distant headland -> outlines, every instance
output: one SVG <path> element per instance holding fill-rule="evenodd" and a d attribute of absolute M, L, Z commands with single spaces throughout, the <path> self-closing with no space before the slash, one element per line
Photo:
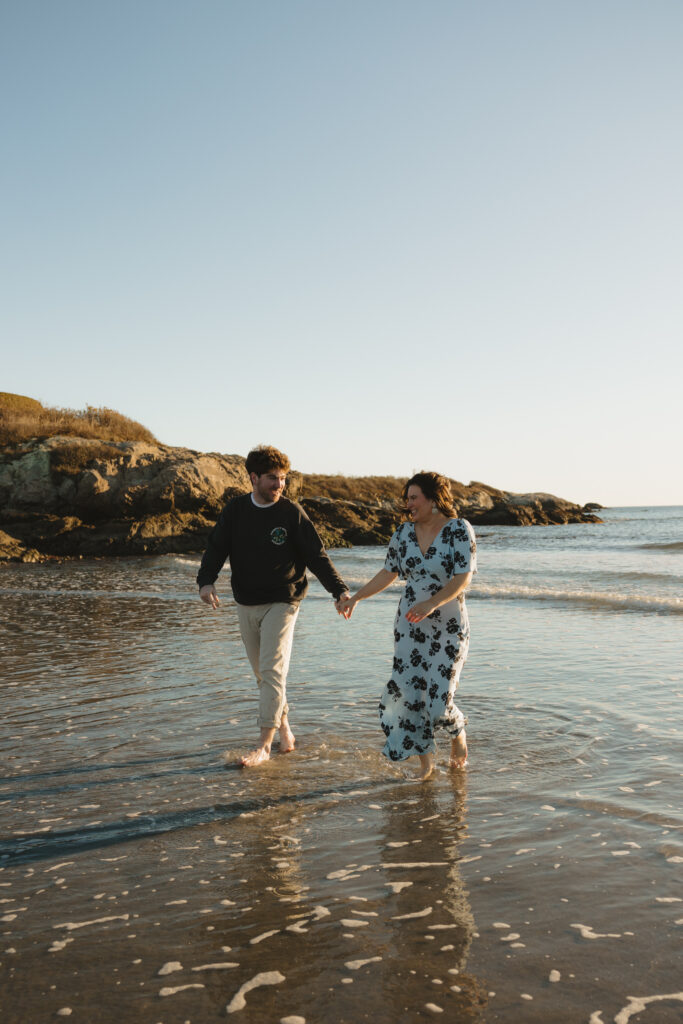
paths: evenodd
<path fill-rule="evenodd" d="M 228 498 L 251 489 L 242 456 L 201 452 L 160 444 L 144 426 L 110 409 L 89 407 L 84 410 L 51 409 L 28 397 L 0 392 L 0 560 L 36 562 L 58 558 L 201 552 L 220 511 Z M 401 492 L 406 479 L 389 476 L 350 477 L 291 472 L 286 494 L 301 504 L 315 524 L 327 548 L 384 544 L 402 519 Z M 476 525 L 548 525 L 580 522 L 600 523 L 597 504 L 582 506 L 545 493 L 515 494 L 473 481 L 467 485 L 452 480 L 453 497 L 460 514 Z"/>

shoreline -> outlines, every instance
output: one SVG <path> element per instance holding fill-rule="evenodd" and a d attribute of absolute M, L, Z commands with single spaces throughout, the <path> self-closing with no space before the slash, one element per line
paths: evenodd
<path fill-rule="evenodd" d="M 46 1024 L 67 1008 L 74 1019 L 218 1023 L 242 991 L 244 1020 L 331 1022 L 444 1019 L 503 1024 L 545 1024 L 561 1007 L 568 1020 L 612 1022 L 640 997 L 661 1024 L 677 1021 L 681 1011 L 675 969 L 681 903 L 676 884 L 682 852 L 677 796 L 681 754 L 671 710 L 679 685 L 680 618 L 573 603 L 489 601 L 469 605 L 475 638 L 459 687 L 458 704 L 469 719 L 470 766 L 462 773 L 447 770 L 448 739 L 439 734 L 439 769 L 427 784 L 415 781 L 416 764 L 395 765 L 383 758 L 376 705 L 390 664 L 395 595 L 365 603 L 349 624 L 335 615 L 321 589 L 303 603 L 287 686 L 298 749 L 249 772 L 229 768 L 255 734 L 255 685 L 237 638 L 237 613 L 231 600 L 212 615 L 189 592 L 194 568 L 172 557 L 154 564 L 154 585 L 142 558 L 111 567 L 103 560 L 53 568 L 13 565 L 5 569 L 5 615 L 10 636 L 6 714 L 0 729 L 6 826 L 0 850 L 4 946 L 0 997 L 8 1024 Z M 537 585 L 560 586 L 567 566 L 591 562 L 603 534 L 555 530 L 543 548 L 543 531 L 525 531 L 534 551 L 552 551 L 553 564 Z M 512 530 L 505 530 L 507 544 L 487 548 L 489 586 L 504 586 L 528 565 L 530 546 Z M 370 552 L 347 550 L 338 555 L 344 577 L 364 574 Z M 616 555 L 609 547 L 602 586 L 607 592 Z M 265 972 L 277 983 L 247 987 Z"/>

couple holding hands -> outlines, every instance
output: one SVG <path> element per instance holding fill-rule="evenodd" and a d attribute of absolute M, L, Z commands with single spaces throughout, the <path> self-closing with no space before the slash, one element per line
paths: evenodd
<path fill-rule="evenodd" d="M 404 487 L 403 497 L 408 518 L 395 532 L 389 544 L 383 568 L 352 596 L 329 558 L 316 531 L 302 507 L 282 496 L 290 463 L 286 455 L 272 447 L 261 446 L 248 453 L 246 465 L 253 491 L 229 500 L 211 533 L 197 578 L 200 599 L 215 610 L 219 603 L 214 583 L 226 559 L 230 560 L 232 585 L 243 643 L 259 687 L 259 746 L 241 758 L 242 766 L 253 767 L 269 759 L 275 733 L 279 730 L 280 752 L 292 751 L 295 744 L 286 696 L 286 680 L 295 622 L 307 588 L 306 569 L 310 570 L 334 598 L 337 611 L 349 620 L 359 602 L 383 591 L 398 578 L 406 581 L 394 622 L 395 647 L 392 674 L 379 701 L 380 724 L 387 740 L 382 752 L 394 762 L 418 755 L 421 780 L 426 780 L 435 770 L 435 729 L 444 728 L 451 738 L 450 766 L 462 769 L 468 761 L 464 718 L 454 701 L 459 676 L 468 653 L 469 626 L 464 594 L 476 569 L 476 540 L 470 523 L 456 516 L 448 480 L 434 472 L 416 473 Z"/>

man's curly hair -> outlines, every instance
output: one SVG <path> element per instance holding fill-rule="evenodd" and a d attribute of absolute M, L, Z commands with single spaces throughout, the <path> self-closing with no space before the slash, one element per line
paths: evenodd
<path fill-rule="evenodd" d="M 248 474 L 254 473 L 258 476 L 276 470 L 281 470 L 288 474 L 291 467 L 289 457 L 274 447 L 265 445 L 260 445 L 250 451 L 246 458 L 245 465 Z"/>

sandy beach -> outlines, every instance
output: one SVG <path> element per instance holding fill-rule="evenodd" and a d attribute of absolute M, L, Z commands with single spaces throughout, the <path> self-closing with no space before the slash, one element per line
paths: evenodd
<path fill-rule="evenodd" d="M 445 741 L 435 780 L 419 785 L 412 764 L 393 766 L 381 757 L 375 705 L 390 662 L 395 592 L 366 603 L 350 624 L 339 619 L 315 583 L 302 609 L 290 675 L 290 700 L 298 750 L 249 773 L 233 764 L 254 734 L 255 694 L 229 599 L 217 615 L 204 614 L 191 586 L 196 564 L 187 556 L 3 568 L 3 692 L 0 870 L 1 1002 L 7 1024 L 55 1020 L 56 1015 L 87 1022 L 326 1022 L 447 1020 L 501 1022 L 679 1021 L 682 995 L 676 954 L 683 920 L 679 721 L 681 616 L 671 596 L 681 574 L 665 531 L 650 538 L 649 579 L 635 565 L 643 546 L 621 558 L 622 589 L 615 588 L 609 552 L 626 528 L 617 519 L 598 538 L 585 527 L 559 528 L 562 545 L 546 531 L 497 529 L 480 538 L 480 572 L 471 595 L 472 647 L 458 699 L 469 720 L 470 766 L 465 773 L 447 770 Z M 368 578 L 383 553 L 366 548 L 334 553 L 338 566 L 349 580 Z M 515 581 L 516 562 L 546 575 Z"/>

